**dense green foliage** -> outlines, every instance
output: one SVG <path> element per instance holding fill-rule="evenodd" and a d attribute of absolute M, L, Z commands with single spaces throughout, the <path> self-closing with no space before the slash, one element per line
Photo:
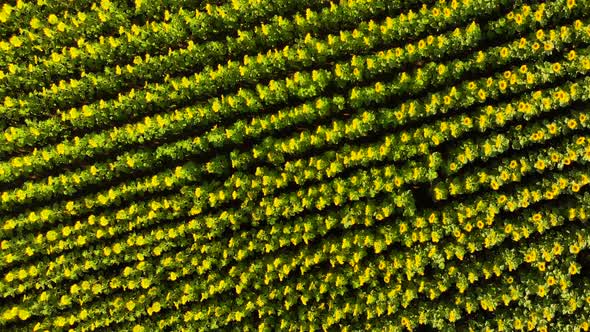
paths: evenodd
<path fill-rule="evenodd" d="M 588 331 L 590 316 L 590 190 L 590 0 L 202 0 L 92 0 L 21 0 L 5 2 L 0 11 L 0 322 L 0 330 L 140 331 L 219 330 L 256 331 L 361 330 Z"/>

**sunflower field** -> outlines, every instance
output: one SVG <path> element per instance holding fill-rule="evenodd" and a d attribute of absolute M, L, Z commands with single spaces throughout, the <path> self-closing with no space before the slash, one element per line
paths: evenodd
<path fill-rule="evenodd" d="M 590 0 L 7 0 L 0 7 L 0 331 L 589 331 L 590 323 Z"/>

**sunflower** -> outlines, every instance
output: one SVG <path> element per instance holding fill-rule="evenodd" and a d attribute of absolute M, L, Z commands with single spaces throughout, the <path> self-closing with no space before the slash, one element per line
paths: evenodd
<path fill-rule="evenodd" d="M 580 186 L 576 183 L 572 184 L 572 191 L 575 193 L 579 191 L 580 190 Z"/>
<path fill-rule="evenodd" d="M 443 11 L 443 13 L 445 17 L 445 18 L 449 18 L 451 16 L 452 12 L 452 11 L 447 8 L 446 7 Z"/>
<path fill-rule="evenodd" d="M 573 119 L 571 119 L 567 122 L 567 126 L 571 129 L 573 130 L 574 129 L 577 127 L 577 121 Z"/>
<path fill-rule="evenodd" d="M 567 56 L 568 60 L 570 60 L 571 61 L 575 59 L 577 55 L 575 51 L 576 50 L 571 50 L 568 54 L 568 58 Z"/>
<path fill-rule="evenodd" d="M 481 100 L 484 101 L 486 98 L 487 97 L 485 91 L 481 89 L 478 91 L 478 95 Z"/>
<path fill-rule="evenodd" d="M 574 254 L 578 254 L 580 252 L 580 248 L 577 244 L 573 244 L 569 246 L 570 253 Z"/>
<path fill-rule="evenodd" d="M 567 6 L 569 10 L 570 9 L 572 8 L 576 5 L 576 1 L 574 0 L 568 0 L 567 2 Z"/>
<path fill-rule="evenodd" d="M 554 47 L 552 43 L 548 42 L 547 42 L 543 44 L 545 52 L 546 51 L 551 51 Z"/>
<path fill-rule="evenodd" d="M 504 47 L 503 47 L 500 52 L 500 56 L 503 58 L 506 58 L 508 56 L 509 52 L 508 48 Z"/>

